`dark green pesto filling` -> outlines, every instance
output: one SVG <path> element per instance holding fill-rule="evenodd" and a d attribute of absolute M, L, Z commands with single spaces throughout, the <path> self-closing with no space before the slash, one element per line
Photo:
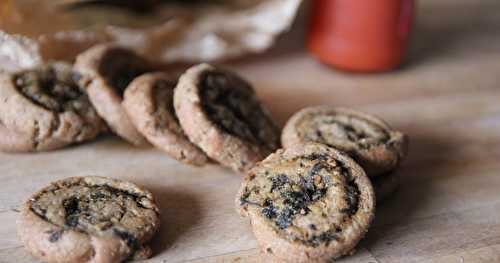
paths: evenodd
<path fill-rule="evenodd" d="M 142 74 L 146 73 L 146 70 L 135 68 L 122 68 L 109 79 L 110 83 L 117 91 L 120 96 L 123 96 L 124 93 L 129 84 L 137 77 Z"/>
<path fill-rule="evenodd" d="M 376 140 L 372 140 L 376 138 L 367 132 L 364 127 L 357 127 L 353 124 L 347 124 L 341 121 L 336 120 L 331 118 L 321 120 L 321 124 L 326 125 L 322 127 L 330 129 L 331 125 L 336 125 L 340 127 L 344 132 L 347 138 L 346 139 L 351 142 L 356 144 L 359 147 L 363 149 L 367 149 L 372 146 L 386 143 L 389 139 L 389 136 L 386 131 L 374 127 L 372 128 L 382 135 L 381 138 L 377 138 Z M 305 135 L 309 140 L 319 142 L 332 147 L 338 146 L 330 141 L 331 136 L 327 136 L 324 134 L 325 130 L 320 129 L 320 126 L 315 129 L 311 129 L 307 131 Z"/>
<path fill-rule="evenodd" d="M 342 209 L 341 212 L 349 214 L 351 216 L 355 214 L 357 212 L 359 204 L 359 198 L 360 192 L 357 186 L 354 182 L 355 181 L 350 181 L 346 187 L 347 193 L 345 199 L 348 204 L 348 208 Z"/>
<path fill-rule="evenodd" d="M 321 169 L 331 169 L 328 165 L 319 161 L 312 168 L 307 175 L 303 177 L 302 176 L 298 182 L 293 181 L 283 174 L 277 176 L 270 179 L 272 183 L 271 192 L 278 190 L 283 200 L 284 207 L 280 209 L 274 206 L 271 200 L 267 200 L 261 211 L 263 215 L 269 219 L 274 220 L 276 225 L 281 229 L 285 229 L 292 225 L 292 221 L 298 214 L 307 215 L 310 211 L 308 207 L 313 203 L 321 199 L 326 195 L 327 189 L 326 184 L 322 187 L 315 184 L 315 177 Z"/>
<path fill-rule="evenodd" d="M 128 247 L 129 247 L 134 251 L 138 250 L 141 246 L 138 240 L 134 235 L 130 233 L 125 230 L 122 230 L 118 228 L 114 228 L 113 231 L 114 235 L 118 236 L 120 239 L 124 240 Z"/>
<path fill-rule="evenodd" d="M 34 103 L 48 110 L 57 112 L 72 111 L 79 111 L 82 107 L 87 108 L 91 107 L 86 94 L 81 86 L 77 84 L 78 80 L 82 77 L 79 74 L 71 71 L 57 70 L 50 66 L 45 66 L 38 69 L 30 70 L 19 73 L 14 76 L 14 83 L 19 92 L 25 97 Z"/>
<path fill-rule="evenodd" d="M 125 214 L 127 209 L 126 203 L 135 202 L 139 207 L 144 208 L 138 200 L 140 197 L 128 192 L 104 185 L 100 186 L 87 186 L 91 190 L 83 194 L 76 194 L 65 199 L 62 204 L 65 215 L 65 221 L 62 229 L 51 232 L 49 238 L 49 242 L 58 242 L 66 228 L 84 232 L 88 232 L 89 226 L 96 226 L 101 232 L 111 228 L 114 234 L 123 240 L 134 250 L 138 249 L 140 245 L 136 237 L 121 226 L 117 225 Z M 47 213 L 47 207 L 42 206 L 35 199 L 32 203 L 31 210 L 41 217 L 50 222 L 52 222 Z"/>
<path fill-rule="evenodd" d="M 49 232 L 50 236 L 49 237 L 49 242 L 54 243 L 58 241 L 61 237 L 64 231 L 65 230 L 59 229 L 61 230 L 57 230 L 51 231 Z"/>
<path fill-rule="evenodd" d="M 132 81 L 137 77 L 152 70 L 151 69 L 149 63 L 131 51 L 118 49 L 109 52 L 103 59 L 104 63 L 100 65 L 99 72 L 105 77 L 108 82 L 117 92 L 121 96 L 123 96 L 125 90 Z"/>
<path fill-rule="evenodd" d="M 254 189 L 247 189 L 240 198 L 240 203 L 260 207 L 262 215 L 268 219 L 273 221 L 279 229 L 286 229 L 292 225 L 294 218 L 300 215 L 307 215 L 310 211 L 309 207 L 313 204 L 323 199 L 328 191 L 328 188 L 332 186 L 330 178 L 322 176 L 318 173 L 324 169 L 331 172 L 340 166 L 342 176 L 349 177 L 346 187 L 346 194 L 345 199 L 348 206 L 340 211 L 352 217 L 359 209 L 359 198 L 360 192 L 352 177 L 350 178 L 348 170 L 339 163 L 334 167 L 326 162 L 328 156 L 321 154 L 312 154 L 310 155 L 297 157 L 296 159 L 310 160 L 317 161 L 311 168 L 308 173 L 301 177 L 299 181 L 294 181 L 284 174 L 279 174 L 268 178 L 271 184 L 270 192 L 278 191 L 280 196 L 283 200 L 283 204 L 278 206 L 273 203 L 273 200 L 267 199 L 262 203 L 258 203 L 248 200 L 253 191 L 261 191 Z M 342 230 L 336 226 L 336 228 L 311 237 L 307 240 L 299 240 L 304 243 L 312 246 L 316 246 L 338 239 L 338 235 Z M 316 225 L 312 224 L 308 227 L 316 231 Z M 317 184 L 317 176 L 322 177 L 319 181 L 324 183 Z"/>
<path fill-rule="evenodd" d="M 92 191 L 90 195 L 74 196 L 63 201 L 63 206 L 65 210 L 66 220 L 66 226 L 73 228 L 84 228 L 85 224 L 97 225 L 103 223 L 107 224 L 103 230 L 104 230 L 112 226 L 112 222 L 119 222 L 125 213 L 127 208 L 127 207 L 120 205 L 120 209 L 111 214 L 103 213 L 102 209 L 106 207 L 107 203 L 117 202 L 118 199 L 130 200 L 140 205 L 135 196 L 120 190 L 106 186 L 100 186 L 96 187 L 92 187 Z"/>
<path fill-rule="evenodd" d="M 235 76 L 219 72 L 208 72 L 202 77 L 200 93 L 203 108 L 209 119 L 220 127 L 224 131 L 252 143 L 265 145 L 272 149 L 277 148 L 277 140 L 274 129 L 274 125 L 265 113 L 256 98 L 253 89 L 244 81 Z"/>
<path fill-rule="evenodd" d="M 329 230 L 318 235 L 312 236 L 308 241 L 307 239 L 306 243 L 314 247 L 318 246 L 322 244 L 329 244 L 329 242 L 339 239 L 338 234 L 343 231 L 339 228 L 337 228 L 333 230 Z"/>

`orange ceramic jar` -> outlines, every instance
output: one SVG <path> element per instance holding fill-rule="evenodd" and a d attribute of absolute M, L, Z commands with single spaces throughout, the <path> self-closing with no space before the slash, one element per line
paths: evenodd
<path fill-rule="evenodd" d="M 402 63 L 407 49 L 414 16 L 414 0 L 313 0 L 313 11 L 308 40 L 308 49 L 323 62 L 342 69 L 353 71 L 369 72 L 384 71 L 396 68 Z"/>

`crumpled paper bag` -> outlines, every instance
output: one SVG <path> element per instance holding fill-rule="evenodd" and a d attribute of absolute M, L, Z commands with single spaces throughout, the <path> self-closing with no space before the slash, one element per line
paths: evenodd
<path fill-rule="evenodd" d="M 151 59 L 165 63 L 211 61 L 237 57 L 249 53 L 261 52 L 272 46 L 278 34 L 290 28 L 302 0 L 220 0 L 202 1 L 190 0 L 188 4 L 172 0 L 143 12 L 131 12 L 130 8 L 81 4 L 93 0 L 3 0 L 0 4 L 0 62 L 0 70 L 9 70 L 30 67 L 48 60 L 61 60 L 72 61 L 77 54 L 97 43 L 114 42 L 133 48 Z"/>

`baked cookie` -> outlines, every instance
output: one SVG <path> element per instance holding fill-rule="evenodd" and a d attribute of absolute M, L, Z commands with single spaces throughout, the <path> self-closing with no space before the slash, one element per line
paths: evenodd
<path fill-rule="evenodd" d="M 368 176 L 372 177 L 387 173 L 395 169 L 405 157 L 407 152 L 408 142 L 407 136 L 400 132 L 392 130 L 389 125 L 380 119 L 370 115 L 349 109 L 326 106 L 319 106 L 306 108 L 298 112 L 291 117 L 284 128 L 281 141 L 284 147 L 286 148 L 296 144 L 302 144 L 306 142 L 319 142 L 346 152 L 358 162 L 365 170 Z"/>
<path fill-rule="evenodd" d="M 145 140 L 130 121 L 126 112 L 122 105 L 123 95 L 130 82 L 136 77 L 146 72 L 151 71 L 151 66 L 149 62 L 132 51 L 115 45 L 99 45 L 92 48 L 79 55 L 76 60 L 75 69 L 83 75 L 82 83 L 86 86 L 90 99 L 92 103 L 102 118 L 106 121 L 113 131 L 121 137 L 133 144 L 138 145 L 144 144 Z"/>
<path fill-rule="evenodd" d="M 383 201 L 393 194 L 397 189 L 400 183 L 400 177 L 399 173 L 395 172 L 391 172 L 391 173 L 383 175 L 378 176 L 371 179 L 372 184 L 374 189 L 377 201 L 379 203 Z"/>
<path fill-rule="evenodd" d="M 181 76 L 174 94 L 174 106 L 181 125 L 189 139 L 198 146 L 211 158 L 226 166 L 238 171 L 244 171 L 250 168 L 257 162 L 263 159 L 277 148 L 279 144 L 279 130 L 267 112 L 257 98 L 254 90 L 246 81 L 233 73 L 205 64 L 200 64 L 189 69 Z"/>
<path fill-rule="evenodd" d="M 24 204 L 18 220 L 18 235 L 25 246 L 35 257 L 47 262 L 121 262 L 128 259 L 143 259 L 151 256 L 151 250 L 145 245 L 159 228 L 159 212 L 151 193 L 131 183 L 103 177 L 72 177 L 55 182 L 35 194 Z"/>
<path fill-rule="evenodd" d="M 14 132 L 5 127 L 1 122 L 0 124 L 0 151 L 5 152 L 28 152 L 32 151 L 33 144 L 30 137 L 24 134 L 25 133 Z"/>
<path fill-rule="evenodd" d="M 356 245 L 365 235 L 374 217 L 375 205 L 375 196 L 369 179 L 361 167 L 344 153 L 322 144 L 314 143 L 307 143 L 280 150 L 271 155 L 251 169 L 245 178 L 236 200 L 239 212 L 244 216 L 249 216 L 255 236 L 263 252 L 273 256 L 279 261 L 292 262 L 329 262 L 334 259 L 353 252 Z"/>
<path fill-rule="evenodd" d="M 207 157 L 198 147 L 191 143 L 184 133 L 177 118 L 173 105 L 173 99 L 174 89 L 177 83 L 175 78 L 165 73 L 148 73 L 136 78 L 129 86 L 125 92 L 123 103 L 122 103 L 128 114 L 130 119 L 135 126 L 148 141 L 158 148 L 164 151 L 177 160 L 190 164 L 201 166 L 207 162 Z"/>
<path fill-rule="evenodd" d="M 81 142 L 95 138 L 106 126 L 93 107 L 84 89 L 78 82 L 80 75 L 72 69 L 70 65 L 59 63 L 53 63 L 26 70 L 10 73 L 0 73 L 0 80 L 0 134 L 0 151 L 19 152 L 42 151 L 57 149 L 70 144 Z"/>

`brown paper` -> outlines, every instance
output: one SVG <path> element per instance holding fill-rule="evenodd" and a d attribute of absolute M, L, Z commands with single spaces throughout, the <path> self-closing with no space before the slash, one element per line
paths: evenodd
<path fill-rule="evenodd" d="M 0 69 L 7 70 L 32 66 L 47 60 L 73 60 L 78 53 L 97 43 L 108 42 L 116 42 L 134 49 L 152 59 L 158 60 L 164 63 L 210 61 L 237 57 L 249 53 L 262 52 L 272 45 L 278 34 L 288 29 L 293 21 L 301 0 L 229 0 L 195 1 L 175 1 L 171 0 L 161 5 L 156 5 L 146 10 L 131 12 L 138 8 L 81 4 L 75 7 L 74 3 L 88 0 L 3 0 L 0 4 L 0 50 L 0 58 L 8 59 L 10 65 L 1 65 Z"/>

